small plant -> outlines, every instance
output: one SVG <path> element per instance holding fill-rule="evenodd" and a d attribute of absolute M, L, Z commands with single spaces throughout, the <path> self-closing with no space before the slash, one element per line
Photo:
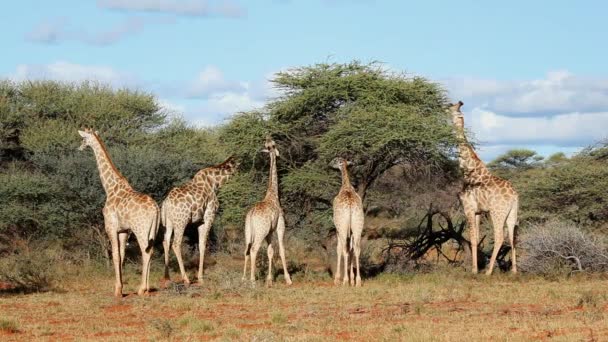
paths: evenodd
<path fill-rule="evenodd" d="M 57 274 L 61 272 L 61 269 L 57 267 L 57 264 L 63 262 L 61 253 L 51 248 L 44 249 L 39 246 L 33 246 L 30 248 L 25 248 L 11 255 L 4 257 L 0 260 L 0 281 L 8 283 L 13 286 L 15 291 L 28 292 L 33 292 L 48 291 L 53 289 Z"/>
<path fill-rule="evenodd" d="M 413 307 L 413 311 L 416 315 L 420 315 L 422 313 L 423 309 L 423 305 L 420 303 L 415 303 Z"/>
<path fill-rule="evenodd" d="M 173 334 L 175 330 L 171 321 L 167 320 L 157 319 L 151 322 L 152 327 L 156 330 L 163 339 L 170 339 Z"/>
<path fill-rule="evenodd" d="M 7 333 L 15 333 L 19 332 L 18 325 L 16 321 L 5 319 L 0 319 L 0 331 Z"/>
<path fill-rule="evenodd" d="M 271 318 L 271 322 L 274 324 L 283 324 L 287 322 L 288 320 L 287 316 L 281 312 L 276 312 L 272 314 Z"/>
<path fill-rule="evenodd" d="M 594 308 L 598 306 L 599 302 L 597 295 L 590 291 L 585 291 L 583 292 L 582 292 L 578 300 L 577 306 L 582 307 L 587 307 Z"/>
<path fill-rule="evenodd" d="M 179 324 L 181 327 L 185 327 L 189 328 L 192 332 L 199 333 L 204 333 L 209 332 L 215 330 L 215 326 L 210 322 L 204 320 L 200 320 L 195 317 L 188 315 L 179 320 Z"/>
<path fill-rule="evenodd" d="M 225 336 L 230 338 L 235 339 L 239 337 L 242 333 L 242 331 L 238 329 L 233 327 L 228 329 L 224 332 Z"/>
<path fill-rule="evenodd" d="M 519 264 L 523 271 L 550 276 L 560 275 L 565 273 L 588 272 L 600 272 L 608 270 L 608 247 L 603 239 L 598 235 L 585 231 L 571 223 L 555 221 L 550 221 L 540 225 L 528 227 L 527 233 L 522 236 L 520 246 L 525 253 Z"/>

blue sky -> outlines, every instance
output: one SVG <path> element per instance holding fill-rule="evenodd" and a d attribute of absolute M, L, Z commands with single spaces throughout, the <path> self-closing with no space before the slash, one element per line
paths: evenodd
<path fill-rule="evenodd" d="M 293 0 L 165 0 L 31 1 L 5 2 L 0 23 L 0 39 L 3 43 L 0 76 L 16 80 L 45 78 L 72 81 L 95 79 L 119 87 L 126 86 L 155 92 L 163 105 L 197 125 L 215 125 L 237 111 L 258 107 L 275 94 L 268 82 L 273 73 L 291 67 L 328 61 L 333 62 L 380 60 L 392 69 L 423 76 L 444 84 L 453 100 L 464 100 L 467 125 L 480 143 L 481 155 L 486 161 L 511 148 L 532 148 L 545 155 L 558 151 L 573 152 L 583 146 L 605 139 L 608 125 L 608 44 L 604 43 L 608 29 L 608 4 L 600 1 L 520 1 L 498 2 L 469 1 Z"/>

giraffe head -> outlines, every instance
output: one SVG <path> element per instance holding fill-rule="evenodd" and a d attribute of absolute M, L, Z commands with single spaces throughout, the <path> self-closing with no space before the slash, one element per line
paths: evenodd
<path fill-rule="evenodd" d="M 346 166 L 344 165 L 348 166 L 352 165 L 352 162 L 348 161 L 345 159 L 340 157 L 336 157 L 329 163 L 330 167 L 341 170 Z"/>
<path fill-rule="evenodd" d="M 235 158 L 234 156 L 230 156 L 230 157 L 220 164 L 216 165 L 216 168 L 222 171 L 224 171 L 225 174 L 230 175 L 234 174 L 237 171 L 240 164 Z"/>
<path fill-rule="evenodd" d="M 266 138 L 265 144 L 264 145 L 264 149 L 261 150 L 261 152 L 273 154 L 277 157 L 279 156 L 279 152 L 277 148 L 276 149 L 276 144 L 270 135 L 269 134 Z"/>
<path fill-rule="evenodd" d="M 84 128 L 84 130 L 78 130 L 79 135 L 83 138 L 82 142 L 79 148 L 80 151 L 84 150 L 87 146 L 91 146 L 95 142 L 97 138 L 96 139 L 97 132 L 89 128 Z"/>
<path fill-rule="evenodd" d="M 453 104 L 449 104 L 447 109 L 448 113 L 452 115 L 452 119 L 455 126 L 459 127 L 463 127 L 464 125 L 464 118 L 463 114 L 460 110 L 460 108 L 465 104 L 461 101 L 456 102 L 458 103 Z"/>

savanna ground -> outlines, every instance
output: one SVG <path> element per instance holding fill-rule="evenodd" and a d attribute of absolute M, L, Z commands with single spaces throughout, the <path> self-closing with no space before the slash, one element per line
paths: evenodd
<path fill-rule="evenodd" d="M 608 295 L 605 277 L 584 275 L 551 279 L 521 275 L 516 276 L 498 273 L 491 277 L 469 274 L 459 268 L 442 268 L 429 273 L 397 276 L 385 274 L 365 280 L 362 288 L 336 287 L 328 276 L 295 274 L 293 286 L 286 286 L 280 275 L 271 288 L 266 288 L 260 280 L 255 288 L 241 281 L 241 259 L 217 255 L 217 264 L 208 268 L 202 285 L 195 284 L 186 289 L 172 283 L 165 289 L 159 288 L 162 266 L 158 263 L 153 265 L 152 280 L 157 289 L 143 298 L 134 294 L 139 283 L 138 264 L 132 263 L 126 265 L 126 296 L 121 299 L 113 298 L 113 271 L 93 262 L 71 270 L 65 270 L 54 291 L 27 294 L 3 293 L 0 297 L 0 340 L 53 340 L 58 341 L 81 340 L 174 340 L 178 341 L 229 340 L 273 341 L 278 340 L 314 341 L 343 340 L 469 341 L 473 340 L 516 341 L 524 340 L 589 341 L 608 340 Z"/>

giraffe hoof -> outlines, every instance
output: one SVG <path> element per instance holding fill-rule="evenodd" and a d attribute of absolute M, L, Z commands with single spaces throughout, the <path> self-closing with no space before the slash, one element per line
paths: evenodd
<path fill-rule="evenodd" d="M 291 279 L 287 279 L 286 282 L 287 285 L 292 285 L 292 280 Z"/>
<path fill-rule="evenodd" d="M 340 285 L 340 281 L 339 278 L 335 278 L 334 281 L 334 285 Z"/>

